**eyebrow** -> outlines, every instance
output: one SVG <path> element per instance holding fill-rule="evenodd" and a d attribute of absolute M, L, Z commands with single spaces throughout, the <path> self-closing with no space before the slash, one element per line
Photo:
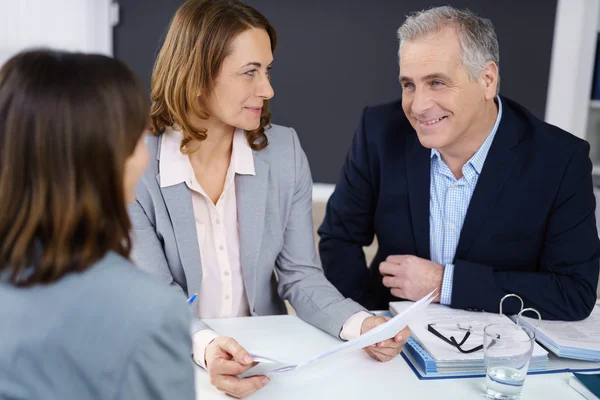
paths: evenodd
<path fill-rule="evenodd" d="M 249 66 L 254 66 L 261 69 L 262 65 L 260 62 L 250 62 L 241 67 L 241 68 L 245 68 Z M 272 66 L 273 62 L 272 60 L 271 63 L 267 67 Z"/>
<path fill-rule="evenodd" d="M 421 78 L 421 81 L 427 81 L 431 80 L 438 79 L 449 81 L 450 79 L 447 75 L 440 73 L 434 73 L 425 76 Z M 414 81 L 410 78 L 405 76 L 401 76 L 400 78 L 400 82 L 402 83 L 406 82 L 410 82 Z"/>

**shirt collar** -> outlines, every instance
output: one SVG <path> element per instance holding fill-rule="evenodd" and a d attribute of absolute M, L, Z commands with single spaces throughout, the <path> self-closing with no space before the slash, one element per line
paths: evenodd
<path fill-rule="evenodd" d="M 481 146 L 463 167 L 463 174 L 469 181 L 475 172 L 477 175 L 481 174 L 482 169 L 488 153 L 498 128 L 502 115 L 502 102 L 499 95 L 496 99 L 498 106 L 498 114 L 492 129 Z M 431 148 L 430 157 L 432 160 L 441 159 L 441 155 L 437 149 Z"/>
<path fill-rule="evenodd" d="M 253 152 L 248 142 L 246 134 L 244 130 L 237 128 L 234 133 L 232 148 L 232 154 L 231 163 L 235 173 L 243 175 L 255 175 L 254 159 Z"/>
<path fill-rule="evenodd" d="M 160 181 L 161 188 L 172 186 L 186 181 L 190 174 L 191 166 L 187 155 L 182 154 L 180 150 L 180 145 L 184 135 L 178 130 L 173 127 L 167 127 L 162 135 L 161 142 L 159 167 Z"/>
<path fill-rule="evenodd" d="M 194 175 L 188 156 L 180 152 L 180 145 L 183 138 L 182 132 L 174 127 L 167 127 L 164 133 L 162 134 L 159 165 L 160 183 L 161 188 L 176 185 L 180 183 L 185 182 Z M 230 169 L 235 173 L 246 175 L 255 175 L 253 152 L 248 143 L 246 137 L 244 130 L 238 128 L 234 132 L 232 144 L 232 154 L 230 164 Z"/>
<path fill-rule="evenodd" d="M 471 158 L 467 164 L 470 164 L 475 170 L 480 175 L 486 158 L 496 133 L 501 119 L 502 113 L 502 104 L 501 100 L 499 96 L 497 96 L 498 114 L 492 129 L 490 133 L 486 139 L 480 147 Z"/>

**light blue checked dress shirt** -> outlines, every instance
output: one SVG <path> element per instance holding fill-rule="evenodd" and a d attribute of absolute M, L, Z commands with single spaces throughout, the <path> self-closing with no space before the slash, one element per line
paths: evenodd
<path fill-rule="evenodd" d="M 495 123 L 490 133 L 481 146 L 466 164 L 462 168 L 463 177 L 456 179 L 451 170 L 442 159 L 440 153 L 435 149 L 431 149 L 430 190 L 430 238 L 431 260 L 445 266 L 440 300 L 441 304 L 450 305 L 452 297 L 454 258 L 467 210 L 489 150 L 495 136 L 502 114 L 502 102 L 497 96 L 498 113 Z"/>

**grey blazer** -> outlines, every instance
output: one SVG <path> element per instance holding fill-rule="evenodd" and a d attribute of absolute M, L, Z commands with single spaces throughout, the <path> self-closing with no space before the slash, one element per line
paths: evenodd
<path fill-rule="evenodd" d="M 194 399 L 194 368 L 191 359 L 191 341 L 189 335 L 190 313 L 189 306 L 174 291 L 140 271 L 127 260 L 114 253 L 108 253 L 105 257 L 83 273 L 71 273 L 53 284 L 18 288 L 0 279 L 0 400 L 55 400 L 108 399 L 114 400 L 149 399 Z"/>
<path fill-rule="evenodd" d="M 240 242 L 240 254 L 243 279 L 252 315 L 286 314 L 283 298 L 289 300 L 299 316 L 309 323 L 335 336 L 339 335 L 346 318 L 364 308 L 350 299 L 345 299 L 326 279 L 316 253 L 312 213 L 312 179 L 307 159 L 300 145 L 296 132 L 290 128 L 274 125 L 266 131 L 269 142 L 268 147 L 260 151 L 253 151 L 256 175 L 235 175 Z M 161 278 L 187 295 L 201 291 L 202 269 L 190 191 L 185 183 L 163 188 L 159 186 L 160 136 L 147 138 L 151 161 L 136 190 L 137 200 L 129 209 L 133 227 L 134 248 L 132 258 L 143 269 Z M 209 327 L 196 317 L 192 324 L 192 333 Z"/>

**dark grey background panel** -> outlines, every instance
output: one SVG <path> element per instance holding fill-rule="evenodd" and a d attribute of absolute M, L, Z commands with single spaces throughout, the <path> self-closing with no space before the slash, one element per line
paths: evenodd
<path fill-rule="evenodd" d="M 271 105 L 274 123 L 295 127 L 310 161 L 315 182 L 335 183 L 363 107 L 396 99 L 399 95 L 396 30 L 409 12 L 444 4 L 468 8 L 492 20 L 496 27 L 500 45 L 501 93 L 523 104 L 540 118 L 544 117 L 557 0 L 514 0 L 492 1 L 469 0 L 432 1 L 408 0 L 246 0 L 270 20 L 278 32 L 279 44 L 275 56 L 272 81 L 276 93 Z M 148 88 L 155 54 L 173 13 L 183 0 L 121 0 L 121 22 L 115 30 L 115 55 L 129 64 L 140 76 Z"/>
<path fill-rule="evenodd" d="M 145 87 L 150 88 L 151 71 L 157 54 L 172 17 L 179 7 L 185 1 L 179 0 L 118 0 L 120 8 L 119 17 L 119 23 L 114 30 L 114 53 L 115 57 L 127 63 L 139 76 Z"/>

